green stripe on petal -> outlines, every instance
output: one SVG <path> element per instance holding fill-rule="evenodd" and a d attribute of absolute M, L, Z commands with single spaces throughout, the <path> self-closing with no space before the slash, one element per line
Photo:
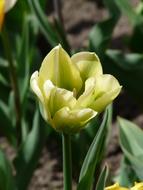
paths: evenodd
<path fill-rule="evenodd" d="M 60 46 L 62 45 L 58 45 L 50 51 L 48 55 L 45 58 L 42 63 L 42 65 L 39 72 L 39 83 L 42 88 L 44 82 L 47 80 L 51 80 L 55 86 L 57 86 L 61 88 L 65 88 L 65 89 L 73 91 L 73 89 L 75 89 L 79 92 L 82 86 L 82 80 L 80 76 L 79 70 L 77 68 L 73 63 L 72 65 L 71 59 L 64 49 Z"/>
<path fill-rule="evenodd" d="M 97 112 L 96 112 L 93 110 L 88 108 L 84 109 L 71 110 L 67 107 L 65 107 L 55 113 L 53 120 L 54 128 L 58 131 L 60 131 L 66 133 L 75 133 L 81 130 L 88 122 L 90 120 L 94 117 L 96 116 Z"/>
<path fill-rule="evenodd" d="M 102 68 L 100 61 L 98 57 L 95 53 L 87 52 L 82 52 L 74 54 L 71 58 L 72 62 L 77 66 L 79 70 L 83 81 L 85 81 L 90 77 L 100 75 L 103 73 Z"/>

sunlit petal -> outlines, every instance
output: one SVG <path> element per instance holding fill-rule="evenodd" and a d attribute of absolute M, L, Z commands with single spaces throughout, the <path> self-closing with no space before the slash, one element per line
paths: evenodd
<path fill-rule="evenodd" d="M 65 88 L 65 89 L 73 91 L 74 87 L 78 92 L 80 90 L 82 86 L 82 82 L 79 71 L 78 70 L 74 64 L 73 65 L 69 56 L 63 48 L 59 45 L 58 45 L 50 51 L 50 52 L 45 58 L 42 63 L 42 65 L 39 72 L 39 82 L 41 87 L 45 80 L 50 80 L 54 83 L 53 84 L 61 88 Z"/>
<path fill-rule="evenodd" d="M 102 74 L 102 67 L 100 61 L 98 57 L 95 53 L 87 52 L 82 52 L 74 54 L 71 58 L 72 62 L 77 66 L 80 72 L 81 76 L 83 80 L 84 81 L 90 77 L 100 75 Z"/>
<path fill-rule="evenodd" d="M 65 107 L 61 109 L 54 115 L 53 122 L 56 129 L 56 130 L 65 132 L 66 133 L 74 133 L 79 131 L 84 127 L 86 123 L 94 117 L 96 116 L 97 112 L 93 111 L 93 110 L 88 108 L 84 109 L 75 110 L 71 110 L 67 107 Z"/>

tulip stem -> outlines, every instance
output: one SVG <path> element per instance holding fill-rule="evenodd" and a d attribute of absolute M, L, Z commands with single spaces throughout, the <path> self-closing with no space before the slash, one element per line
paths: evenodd
<path fill-rule="evenodd" d="M 62 136 L 63 152 L 63 174 L 64 172 L 63 176 L 64 180 L 63 178 L 64 182 L 64 190 L 72 190 L 72 169 L 71 154 L 71 140 L 70 135 L 66 134 L 63 134 Z"/>
<path fill-rule="evenodd" d="M 7 31 L 5 27 L 3 27 L 3 31 L 1 32 L 2 40 L 4 48 L 6 59 L 7 57 L 8 62 L 10 77 L 12 88 L 14 92 L 14 99 L 16 115 L 16 126 L 18 134 L 18 139 L 20 142 L 20 137 L 21 139 L 19 132 L 21 125 L 21 112 L 20 95 L 18 85 L 18 80 L 15 66 L 12 55 L 11 48 L 12 50 L 9 38 Z"/>

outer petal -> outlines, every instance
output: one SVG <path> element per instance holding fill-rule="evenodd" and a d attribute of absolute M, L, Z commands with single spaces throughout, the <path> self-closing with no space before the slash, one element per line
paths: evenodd
<path fill-rule="evenodd" d="M 122 87 L 120 85 L 117 79 L 111 75 L 107 74 L 106 75 L 102 75 L 96 78 L 95 95 L 94 93 L 95 98 L 93 102 L 89 107 L 95 110 L 96 111 L 100 112 L 109 104 L 117 97 L 120 92 Z"/>
<path fill-rule="evenodd" d="M 135 186 L 130 189 L 132 190 L 143 190 L 143 182 L 139 182 L 141 183 L 135 183 Z"/>
<path fill-rule="evenodd" d="M 73 89 L 76 89 L 78 91 L 81 89 L 82 85 L 82 80 L 80 76 L 80 74 L 78 70 L 74 64 L 73 65 L 69 56 L 61 46 L 62 45 L 58 45 L 50 51 L 50 52 L 45 58 L 43 61 L 42 65 L 39 72 L 39 81 L 40 87 L 46 80 L 50 80 L 54 83 L 53 84 L 61 88 L 64 88 L 73 91 Z"/>
<path fill-rule="evenodd" d="M 105 188 L 105 190 L 130 190 L 128 188 L 120 187 L 118 183 L 116 183 L 113 185 Z"/>
<path fill-rule="evenodd" d="M 71 110 L 74 105 L 75 105 L 76 101 L 76 100 L 73 95 L 73 92 L 63 89 L 55 87 L 53 84 L 53 87 L 49 81 L 46 81 L 44 84 L 44 92 L 46 99 L 46 106 L 49 111 L 51 115 L 52 118 L 56 112 L 62 108 L 66 106 L 70 108 Z"/>
<path fill-rule="evenodd" d="M 81 76 L 83 80 L 84 81 L 90 77 L 100 75 L 102 74 L 102 67 L 100 61 L 98 57 L 95 53 L 87 52 L 79 52 L 81 53 L 74 54 L 71 58 L 72 62 L 77 66 L 80 72 Z"/>
<path fill-rule="evenodd" d="M 40 101 L 39 103 L 40 109 L 40 111 L 43 117 L 46 121 L 50 120 L 51 117 L 50 117 L 49 113 L 46 108 L 45 99 L 43 94 L 40 88 L 39 89 L 38 80 L 38 71 L 35 71 L 32 75 L 30 80 L 30 84 L 31 88 L 36 95 Z"/>
<path fill-rule="evenodd" d="M 35 93 L 42 103 L 44 102 L 44 98 L 41 90 L 39 87 L 38 82 L 39 75 L 38 77 L 38 71 L 35 71 L 32 75 L 30 79 L 30 84 L 31 88 L 33 91 Z"/>
<path fill-rule="evenodd" d="M 119 93 L 121 89 L 121 87 L 118 82 L 117 79 L 112 76 L 113 75 L 101 75 L 97 77 L 92 77 L 87 80 L 85 84 L 85 90 L 83 94 L 81 95 L 77 101 L 76 108 L 79 107 L 83 107 L 81 108 L 88 107 L 98 112 L 100 112 L 109 104 L 116 98 Z"/>
<path fill-rule="evenodd" d="M 94 110 L 86 108 L 87 109 L 71 110 L 67 107 L 65 107 L 63 108 L 57 112 L 56 113 L 53 119 L 54 128 L 58 131 L 64 132 L 67 133 L 74 133 L 80 131 L 85 125 L 90 120 L 98 113 L 94 111 Z"/>

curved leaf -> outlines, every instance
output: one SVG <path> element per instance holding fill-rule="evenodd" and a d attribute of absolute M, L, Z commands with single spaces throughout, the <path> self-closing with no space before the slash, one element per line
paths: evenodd
<path fill-rule="evenodd" d="M 93 184 L 94 178 L 93 179 L 95 170 L 97 164 L 100 159 L 103 146 L 104 142 L 104 139 L 106 132 L 108 117 L 109 113 L 108 112 L 108 108 L 105 113 L 103 121 L 89 149 L 82 166 L 80 173 L 79 179 L 79 183 L 77 189 L 78 190 L 84 190 L 82 189 L 90 190 Z"/>

